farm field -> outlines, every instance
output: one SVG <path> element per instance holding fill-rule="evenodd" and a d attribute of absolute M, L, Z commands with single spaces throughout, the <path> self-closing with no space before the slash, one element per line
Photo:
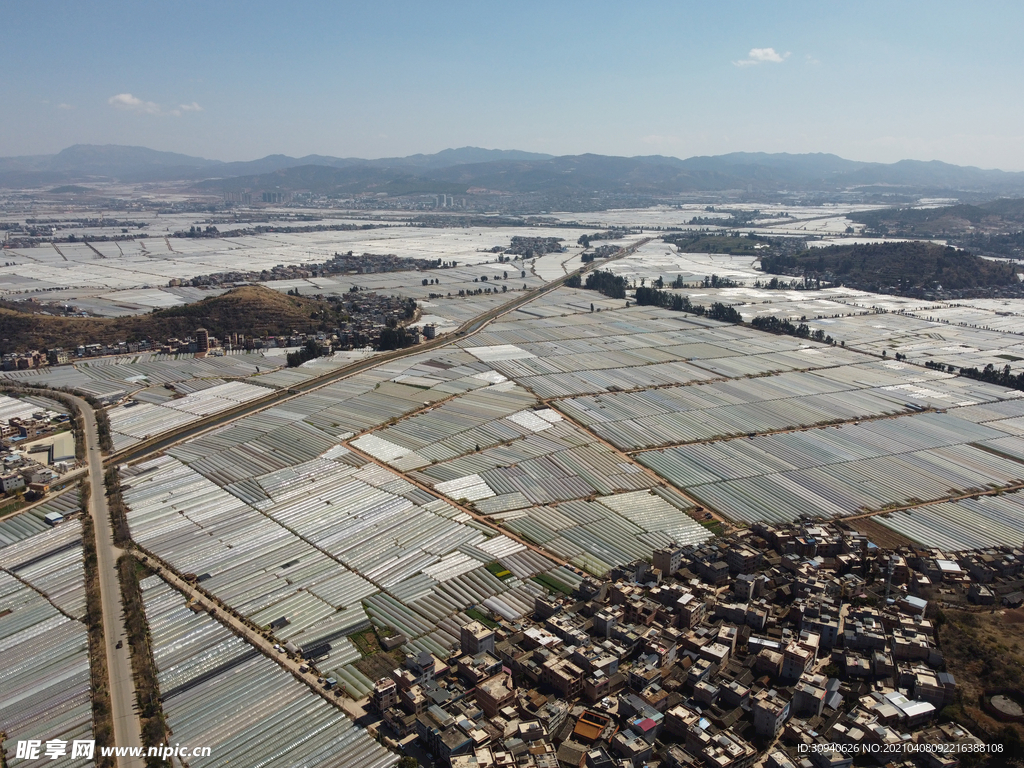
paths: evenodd
<path fill-rule="evenodd" d="M 451 346 L 387 363 L 170 449 L 168 456 L 123 472 L 133 538 L 179 570 L 202 575 L 211 593 L 263 626 L 286 614 L 290 621 L 274 635 L 306 648 L 329 644 L 324 663 L 357 694 L 371 684 L 358 669 L 359 651 L 346 638 L 366 623 L 402 629 L 411 649 L 445 651 L 475 604 L 510 619 L 528 612 L 534 596 L 555 584 L 569 590 L 581 572 L 602 573 L 671 542 L 696 543 L 711 537 L 692 507 L 697 503 L 720 517 L 742 522 L 850 515 L 1021 485 L 1024 480 L 1024 445 L 1014 424 L 1021 408 L 1016 392 L 908 364 L 656 308 L 630 306 L 587 291 L 560 288 Z M 876 520 L 899 535 L 952 548 L 1020 538 L 1019 527 L 986 498 L 970 526 L 951 532 L 929 517 L 934 505 L 910 513 L 918 528 L 899 528 L 904 512 Z M 193 546 L 197 536 L 235 543 L 226 549 Z"/>
<path fill-rule="evenodd" d="M 601 575 L 669 544 L 698 544 L 712 538 L 708 525 L 790 521 L 800 517 L 847 518 L 895 541 L 913 541 L 950 550 L 1019 542 L 1024 536 L 1024 510 L 1014 492 L 1024 484 L 1024 404 L 1019 392 L 915 364 L 891 358 L 914 343 L 955 346 L 966 361 L 1013 354 L 1016 333 L 928 319 L 935 303 L 900 302 L 852 291 L 767 291 L 749 286 L 725 289 L 682 289 L 696 301 L 727 300 L 745 314 L 778 311 L 845 339 L 846 346 L 784 336 L 566 287 L 550 292 L 444 347 L 387 362 L 175 446 L 162 456 L 120 471 L 131 536 L 140 546 L 276 637 L 314 655 L 356 697 L 371 688 L 364 648 L 351 641 L 372 626 L 400 631 L 408 640 L 403 649 L 444 655 L 458 641 L 458 627 L 475 617 L 525 617 L 537 596 L 570 591 L 587 573 Z M 131 395 L 139 404 L 113 408 L 110 423 L 119 448 L 283 387 L 350 358 L 322 361 L 319 368 L 280 369 L 277 355 L 264 353 L 194 361 L 150 357 L 56 369 L 44 375 Z M 410 292 L 430 316 L 454 325 L 507 300 L 506 293 L 439 297 L 412 272 L 358 275 L 361 289 Z M 611 266 L 637 283 L 722 268 L 746 279 L 758 274 L 732 257 L 677 253 L 654 242 Z M 532 263 L 471 263 L 438 273 L 456 292 L 480 283 L 537 286 L 572 265 L 573 255 L 544 256 L 545 272 Z M 273 286 L 283 290 L 347 292 L 347 280 L 310 278 Z M 996 314 L 1000 309 L 983 304 L 963 311 Z M 175 383 L 177 394 L 164 394 L 163 383 Z"/>
<path fill-rule="evenodd" d="M 248 765 L 275 758 L 287 749 L 288 759 L 313 760 L 319 765 L 343 767 L 353 765 L 381 768 L 393 766 L 398 758 L 345 716 L 209 616 L 189 610 L 180 594 L 155 576 L 149 576 L 141 585 L 165 719 L 177 738 L 208 746 L 217 759 Z"/>
<path fill-rule="evenodd" d="M 187 281 L 198 276 L 229 272 L 259 272 L 280 265 L 300 265 L 327 261 L 336 253 L 393 255 L 401 259 L 444 260 L 466 268 L 499 262 L 491 248 L 508 248 L 513 236 L 558 237 L 578 253 L 582 248 L 575 243 L 582 231 L 566 228 L 502 228 L 428 229 L 396 223 L 367 230 L 288 233 L 269 232 L 231 237 L 182 238 L 170 236 L 171 232 L 152 232 L 145 238 L 115 242 L 43 244 L 29 248 L 5 248 L 5 266 L 0 267 L 0 298 L 19 300 L 31 297 L 42 302 L 56 301 L 76 304 L 99 315 L 118 315 L 183 304 L 211 294 L 208 290 L 169 286 L 170 281 Z M 394 279 L 381 273 L 354 276 L 360 287 L 409 287 L 420 284 L 421 274 Z M 547 260 L 566 259 L 572 254 L 551 254 Z M 354 280 L 342 280 L 346 292 Z M 430 276 L 446 277 L 444 269 Z"/>
<path fill-rule="evenodd" d="M 0 648 L 4 656 L 4 699 L 0 703 L 0 731 L 4 731 L 7 757 L 12 759 L 18 738 L 60 739 L 66 741 L 94 738 L 87 629 L 82 523 L 73 519 L 53 528 L 42 520 L 47 512 L 77 513 L 77 499 L 72 492 L 25 513 L 0 521 L 0 592 L 5 610 L 0 611 Z M 77 758 L 72 765 L 88 765 L 89 761 Z"/>

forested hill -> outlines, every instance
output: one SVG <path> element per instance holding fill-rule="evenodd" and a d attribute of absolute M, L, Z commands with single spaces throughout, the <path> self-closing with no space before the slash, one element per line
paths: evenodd
<path fill-rule="evenodd" d="M 891 208 L 849 213 L 850 220 L 864 224 L 870 231 L 882 234 L 907 235 L 921 237 L 935 237 L 961 234 L 967 231 L 989 231 L 996 233 L 1020 230 L 1024 225 L 1024 199 L 1012 199 L 1003 198 L 979 204 L 960 204 L 930 208 Z"/>
<path fill-rule="evenodd" d="M 965 251 L 924 241 L 910 241 L 815 248 L 792 255 L 773 255 L 762 258 L 762 268 L 769 273 L 803 277 L 865 290 L 889 293 L 902 293 L 924 291 L 983 291 L 995 288 L 1020 288 L 1017 269 L 1013 264 L 981 258 Z"/>
<path fill-rule="evenodd" d="M 1015 258 L 1024 258 L 1024 199 L 1001 198 L 978 204 L 961 204 L 931 208 L 890 208 L 850 213 L 849 218 L 866 226 L 865 234 L 884 235 L 918 238 L 940 238 L 979 254 Z"/>

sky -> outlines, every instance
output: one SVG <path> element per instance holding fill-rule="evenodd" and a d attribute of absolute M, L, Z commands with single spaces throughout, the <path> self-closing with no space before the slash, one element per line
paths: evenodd
<path fill-rule="evenodd" d="M 672 155 L 680 158 L 740 151 L 833 153 L 853 160 L 891 162 L 909 158 L 1024 172 L 1024 106 L 1019 84 L 1024 68 L 1024 4 L 1005 2 L 790 2 L 643 2 L 407 2 L 398 0 L 307 2 L 115 2 L 10 0 L 4 3 L 0 77 L 0 156 L 50 154 L 77 143 L 137 145 L 227 161 L 255 159 L 269 154 L 389 157 L 471 146 L 561 154 Z"/>

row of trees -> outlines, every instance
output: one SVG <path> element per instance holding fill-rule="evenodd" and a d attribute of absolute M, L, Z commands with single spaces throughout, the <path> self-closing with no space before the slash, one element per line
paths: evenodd
<path fill-rule="evenodd" d="M 150 575 L 150 571 L 132 555 L 125 553 L 117 560 L 125 617 L 125 627 L 131 652 L 131 660 L 135 683 L 143 747 L 158 747 L 168 742 L 167 728 L 161 702 L 157 668 L 152 653 L 149 627 L 144 608 L 139 579 Z M 156 756 L 146 756 L 146 768 L 162 768 L 169 765 L 167 761 Z"/>
<path fill-rule="evenodd" d="M 751 326 L 768 332 L 793 336 L 799 338 L 805 338 L 832 345 L 838 343 L 833 338 L 820 329 L 812 331 L 804 321 L 796 324 L 787 319 L 780 320 L 777 316 L 759 316 L 751 319 Z M 841 342 L 842 346 L 845 346 L 845 342 Z"/>
<path fill-rule="evenodd" d="M 112 713 L 99 581 L 99 570 L 93 519 L 90 507 L 91 488 L 88 480 L 83 480 L 79 487 L 80 504 L 84 514 L 82 520 L 82 537 L 86 606 L 85 619 L 89 652 L 90 694 L 93 724 L 92 730 L 96 743 L 96 765 L 100 768 L 115 768 L 115 760 L 111 757 L 102 755 L 100 747 L 114 745 Z"/>
<path fill-rule="evenodd" d="M 801 279 L 795 279 L 791 281 L 780 280 L 776 275 L 769 281 L 755 281 L 754 286 L 756 288 L 774 290 L 810 290 L 820 288 L 821 284 L 820 279 L 813 283 L 808 282 L 807 278 Z"/>
<path fill-rule="evenodd" d="M 789 319 L 781 319 L 775 316 L 765 315 L 752 318 L 751 325 L 758 329 L 774 333 L 794 336 L 800 338 L 808 338 L 810 335 L 810 328 L 805 322 L 795 326 Z"/>
<path fill-rule="evenodd" d="M 1009 364 L 1005 365 L 1002 369 L 998 369 L 991 363 L 980 370 L 976 367 L 961 367 L 957 370 L 955 366 L 929 360 L 925 362 L 926 367 L 950 373 L 958 373 L 962 376 L 1018 390 L 1024 390 L 1024 372 L 1013 374 Z"/>
<path fill-rule="evenodd" d="M 467 296 L 497 293 L 499 292 L 496 286 L 495 287 L 472 289 L 460 289 L 458 292 L 458 296 L 462 297 Z M 441 298 L 442 294 L 430 294 L 430 298 Z M 508 286 L 503 284 L 501 292 L 504 293 L 508 291 Z M 523 290 L 527 289 L 526 283 L 523 286 Z M 450 298 L 451 293 L 447 294 Z"/>
<path fill-rule="evenodd" d="M 656 288 L 640 287 L 635 290 L 635 300 L 638 305 L 657 306 L 676 311 L 681 311 L 725 322 L 738 324 L 743 322 L 742 317 L 736 309 L 725 305 L 720 302 L 715 302 L 709 307 L 692 303 L 688 297 L 663 291 Z"/>
<path fill-rule="evenodd" d="M 692 303 L 687 296 L 660 290 L 665 283 L 660 277 L 653 287 L 640 286 L 635 289 L 634 296 L 637 305 L 662 307 L 674 311 L 681 311 L 724 322 L 739 324 L 743 322 L 742 315 L 734 308 L 717 301 L 709 307 Z M 750 324 L 755 328 L 774 333 L 809 339 L 832 345 L 838 343 L 821 329 L 812 331 L 805 321 L 795 324 L 787 319 L 766 315 L 753 318 Z M 626 280 L 607 272 L 594 272 L 587 276 L 585 287 L 615 298 L 625 298 Z M 581 281 L 579 275 L 573 275 L 566 282 L 567 287 L 581 287 Z M 1012 378 L 1021 382 L 1020 389 L 1024 389 L 1024 372 L 1020 376 Z M 677 278 L 672 287 L 681 287 L 681 278 Z M 1005 374 L 1009 376 L 1009 365 Z M 974 378 L 982 378 L 980 374 Z"/>

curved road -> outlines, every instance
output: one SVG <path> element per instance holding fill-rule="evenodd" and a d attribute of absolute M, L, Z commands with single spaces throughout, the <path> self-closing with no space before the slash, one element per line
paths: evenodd
<path fill-rule="evenodd" d="M 94 525 L 102 613 L 114 732 L 114 744 L 119 747 L 142 747 L 141 726 L 136 707 L 137 700 L 124 621 L 124 614 L 116 562 L 122 551 L 115 546 L 104 482 L 104 458 L 101 452 L 94 410 L 84 399 L 62 393 L 73 400 L 81 411 L 85 424 L 86 455 L 91 492 L 90 507 Z M 366 359 L 303 383 L 291 389 L 272 392 L 266 397 L 144 442 L 106 457 L 107 463 L 125 463 L 159 452 L 171 445 L 239 418 L 389 361 L 431 350 L 475 334 L 495 320 L 559 287 L 573 274 L 580 274 L 632 253 L 652 238 L 645 238 L 620 251 L 617 255 L 600 263 L 594 262 L 469 320 L 454 332 L 436 340 Z M 121 756 L 117 764 L 123 768 L 144 768 L 143 758 Z M 39 395 L 43 388 L 32 388 L 19 391 Z M 20 390 L 17 386 L 4 389 Z"/>

